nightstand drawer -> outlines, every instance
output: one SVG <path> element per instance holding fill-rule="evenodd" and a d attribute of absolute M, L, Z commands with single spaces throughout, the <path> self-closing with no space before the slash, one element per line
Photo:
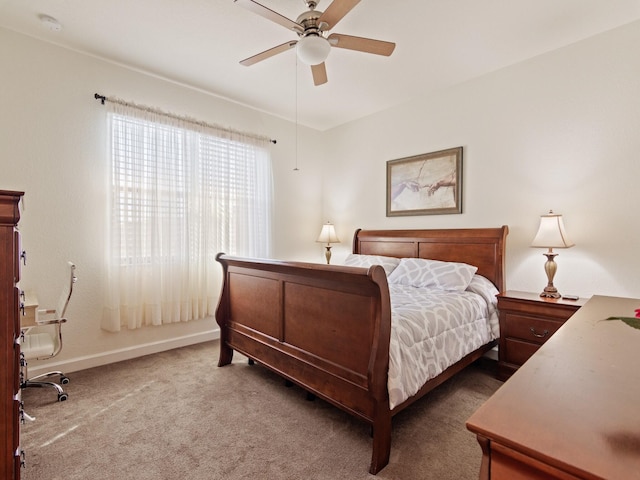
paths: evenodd
<path fill-rule="evenodd" d="M 562 325 L 563 323 L 534 317 L 506 312 L 505 317 L 505 328 L 503 334 L 508 338 L 512 338 L 521 339 L 530 342 L 536 343 L 540 345 L 547 341 Z"/>
<path fill-rule="evenodd" d="M 523 341 L 516 339 L 507 338 L 504 343 L 503 361 L 506 363 L 518 366 L 523 365 L 540 347 L 540 345 Z"/>

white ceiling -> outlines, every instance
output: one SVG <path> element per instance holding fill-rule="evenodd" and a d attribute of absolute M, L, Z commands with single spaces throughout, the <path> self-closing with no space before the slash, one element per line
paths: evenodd
<path fill-rule="evenodd" d="M 157 75 L 258 109 L 294 121 L 321 130 L 333 127 L 561 47 L 639 19 L 640 0 L 405 0 L 392 2 L 387 0 L 363 0 L 330 31 L 396 42 L 397 46 L 391 58 L 334 48 L 326 62 L 329 83 L 317 87 L 313 85 L 309 67 L 296 62 L 295 50 L 291 50 L 249 67 L 241 66 L 239 60 L 298 37 L 294 33 L 227 0 L 0 0 L 0 26 Z M 302 0 L 258 0 L 264 5 L 293 20 L 307 8 Z M 40 13 L 55 17 L 63 27 L 59 32 L 48 30 L 39 20 Z M 317 9 L 323 12 L 331 0 L 320 0 Z"/>

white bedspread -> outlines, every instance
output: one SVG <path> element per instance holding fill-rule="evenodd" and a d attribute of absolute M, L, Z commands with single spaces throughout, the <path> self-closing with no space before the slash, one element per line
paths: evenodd
<path fill-rule="evenodd" d="M 392 320 L 388 384 L 389 398 L 391 409 L 416 393 L 429 380 L 437 375 L 469 353 L 499 336 L 495 295 L 499 292 L 487 279 L 476 275 L 467 291 L 455 292 L 389 284 L 391 302 Z"/>

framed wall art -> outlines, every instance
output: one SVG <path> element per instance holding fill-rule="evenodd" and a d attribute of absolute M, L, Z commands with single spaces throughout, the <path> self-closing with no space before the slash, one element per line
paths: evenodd
<path fill-rule="evenodd" d="M 445 150 L 387 161 L 387 216 L 427 215 L 432 214 L 457 214 L 462 213 L 462 146 Z"/>

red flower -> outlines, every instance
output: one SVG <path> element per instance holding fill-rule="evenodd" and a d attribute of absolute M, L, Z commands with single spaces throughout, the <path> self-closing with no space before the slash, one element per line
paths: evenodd
<path fill-rule="evenodd" d="M 636 309 L 635 312 L 635 317 L 640 318 L 640 308 L 638 309 Z"/>

